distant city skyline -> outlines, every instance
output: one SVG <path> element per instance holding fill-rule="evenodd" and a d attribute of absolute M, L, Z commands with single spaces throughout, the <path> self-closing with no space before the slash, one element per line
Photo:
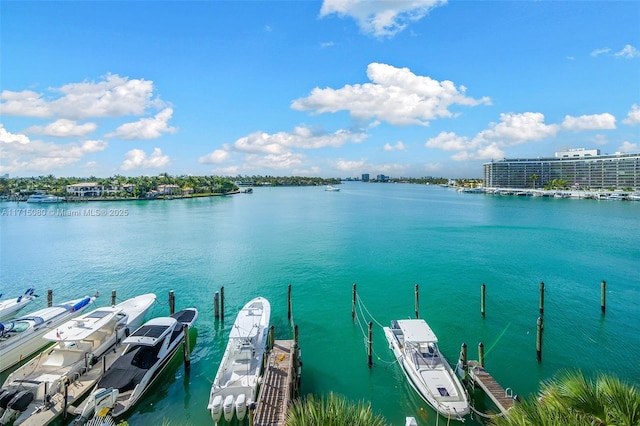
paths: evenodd
<path fill-rule="evenodd" d="M 555 152 L 574 148 L 599 149 L 601 153 L 640 152 L 640 2 L 463 2 L 431 0 L 384 2 L 353 0 L 326 0 L 297 2 L 249 1 L 2 2 L 0 17 L 2 52 L 0 91 L 0 174 L 13 177 L 46 175 L 71 176 L 207 175 L 306 176 L 356 178 L 364 174 L 397 177 L 482 177 L 484 162 L 506 158 L 552 157 Z"/>

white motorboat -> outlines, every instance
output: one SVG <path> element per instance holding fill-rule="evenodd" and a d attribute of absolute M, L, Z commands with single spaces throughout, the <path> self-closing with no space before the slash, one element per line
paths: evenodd
<path fill-rule="evenodd" d="M 30 203 L 59 203 L 65 200 L 63 199 L 65 198 L 49 194 L 36 193 L 28 197 L 27 202 Z"/>
<path fill-rule="evenodd" d="M 325 191 L 336 192 L 340 191 L 340 188 L 334 187 L 336 186 L 328 185 L 325 187 Z"/>
<path fill-rule="evenodd" d="M 466 392 L 462 384 L 449 364 L 440 351 L 437 345 L 438 339 L 427 323 L 421 319 L 391 321 L 391 327 L 384 327 L 384 333 L 395 356 L 410 384 L 419 395 L 440 414 L 449 419 L 455 419 L 463 421 L 463 417 L 469 413 L 470 408 Z"/>
<path fill-rule="evenodd" d="M 104 418 L 107 414 L 113 417 L 121 416 L 136 403 L 159 376 L 181 346 L 184 340 L 183 327 L 191 327 L 197 318 L 199 312 L 194 308 L 188 308 L 170 316 L 152 319 L 139 328 L 123 341 L 125 347 L 120 356 L 105 373 L 99 381 L 84 407 L 77 410 L 82 415 L 74 421 L 74 425 L 84 424 L 90 417 L 99 418 Z"/>
<path fill-rule="evenodd" d="M 9 300 L 0 301 L 0 321 L 2 321 L 14 317 L 17 312 L 24 308 L 27 304 L 31 302 L 37 297 L 34 293 L 35 290 L 33 288 L 29 288 L 24 294 L 16 298 L 9 299 Z M 2 296 L 0 293 L 0 297 Z"/>
<path fill-rule="evenodd" d="M 238 314 L 230 332 L 229 340 L 211 388 L 208 408 L 211 412 L 213 420 L 217 423 L 224 414 L 225 421 L 230 422 L 235 414 L 239 420 L 243 420 L 252 404 L 256 403 L 256 393 L 258 381 L 261 375 L 263 359 L 266 346 L 270 317 L 270 304 L 268 300 L 261 297 L 257 297 L 246 304 Z"/>
<path fill-rule="evenodd" d="M 4 425 L 13 421 L 16 426 L 29 419 L 32 424 L 45 424 L 51 421 L 65 409 L 67 404 L 72 404 L 86 394 L 90 390 L 101 375 L 98 368 L 92 371 L 92 367 L 110 351 L 115 350 L 116 346 L 132 330 L 138 328 L 142 323 L 147 312 L 156 299 L 155 294 L 146 294 L 125 301 L 115 306 L 99 308 L 69 321 L 45 334 L 44 339 L 55 343 L 52 347 L 47 349 L 9 375 L 1 390 L 3 396 L 0 400 L 0 424 Z M 68 393 L 65 401 L 64 394 L 68 388 L 74 391 Z"/>
<path fill-rule="evenodd" d="M 26 316 L 20 317 L 11 321 L 0 323 L 0 373 L 19 362 L 27 358 L 51 342 L 42 338 L 45 333 L 74 317 L 79 315 L 93 303 L 96 297 L 87 297 L 71 300 L 61 304 L 36 311 Z"/>

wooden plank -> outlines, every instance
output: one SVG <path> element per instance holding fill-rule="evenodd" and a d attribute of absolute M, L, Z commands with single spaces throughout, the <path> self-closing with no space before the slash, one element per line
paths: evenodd
<path fill-rule="evenodd" d="M 293 372 L 292 359 L 291 355 L 292 351 L 293 341 L 276 341 L 272 350 L 269 356 L 268 363 L 261 386 L 257 404 L 257 408 L 253 423 L 254 426 L 268 426 L 283 425 L 286 417 L 286 412 L 289 402 L 289 384 L 291 380 Z"/>
<path fill-rule="evenodd" d="M 514 400 L 512 397 L 508 396 L 506 390 L 482 367 L 475 361 L 469 361 L 469 375 L 483 390 L 490 398 L 503 414 L 513 406 Z"/>

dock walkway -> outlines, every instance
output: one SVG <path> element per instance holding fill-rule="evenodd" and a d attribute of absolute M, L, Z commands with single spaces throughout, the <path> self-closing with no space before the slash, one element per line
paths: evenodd
<path fill-rule="evenodd" d="M 468 373 L 470 377 L 490 398 L 499 410 L 504 414 L 514 405 L 514 399 L 510 388 L 504 389 L 480 364 L 476 361 L 469 361 L 468 366 Z"/>
<path fill-rule="evenodd" d="M 289 404 L 298 394 L 298 366 L 299 354 L 293 340 L 276 340 L 270 353 L 264 375 L 264 379 L 260 388 L 255 415 L 253 419 L 252 426 L 279 426 L 284 425 Z"/>

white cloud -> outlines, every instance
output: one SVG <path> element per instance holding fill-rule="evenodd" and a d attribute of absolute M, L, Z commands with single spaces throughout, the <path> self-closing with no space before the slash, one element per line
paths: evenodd
<path fill-rule="evenodd" d="M 430 148 L 434 148 L 446 151 L 460 151 L 465 150 L 472 147 L 468 138 L 467 137 L 459 136 L 452 132 L 442 132 L 435 137 L 428 139 L 424 146 Z"/>
<path fill-rule="evenodd" d="M 355 132 L 342 129 L 332 133 L 325 132 L 317 130 L 315 131 L 307 127 L 302 126 L 298 126 L 291 132 L 279 132 L 274 134 L 270 134 L 263 132 L 255 132 L 247 136 L 238 139 L 228 148 L 236 151 L 248 153 L 282 154 L 293 148 L 308 149 L 318 149 L 328 147 L 339 147 L 348 142 L 360 142 L 366 138 L 367 134 L 363 132 Z"/>
<path fill-rule="evenodd" d="M 367 69 L 367 74 L 372 83 L 347 85 L 339 89 L 326 88 L 326 89 L 315 88 L 308 97 L 294 100 L 291 105 L 292 109 L 301 111 L 310 110 L 316 114 L 348 111 L 352 117 L 362 120 L 375 119 L 387 122 L 394 125 L 428 125 L 431 120 L 443 117 L 450 117 L 454 115 L 448 108 L 455 105 L 473 106 L 492 103 L 489 98 L 476 99 L 465 96 L 466 87 L 461 86 L 457 89 L 453 82 L 446 80 L 440 82 L 425 76 L 417 76 L 407 68 L 397 68 L 387 64 L 371 63 Z"/>
<path fill-rule="evenodd" d="M 405 145 L 402 141 L 399 141 L 395 143 L 397 144 L 392 145 L 388 143 L 385 143 L 384 147 L 384 151 L 406 151 L 407 149 Z"/>
<path fill-rule="evenodd" d="M 198 159 L 198 162 L 204 164 L 219 164 L 224 162 L 228 160 L 231 154 L 227 151 L 222 149 L 217 149 L 212 152 L 206 155 L 202 156 Z"/>
<path fill-rule="evenodd" d="M 48 124 L 44 126 L 33 126 L 25 130 L 25 133 L 38 134 L 47 136 L 64 138 L 65 137 L 80 137 L 85 136 L 95 131 L 97 127 L 96 123 L 89 122 L 83 124 L 79 124 L 75 121 L 66 119 L 59 119 L 54 122 Z"/>
<path fill-rule="evenodd" d="M 441 5 L 446 4 L 446 0 L 406 0 L 384 1 L 358 0 L 324 0 L 320 13 L 320 17 L 336 14 L 341 17 L 351 17 L 356 20 L 362 32 L 366 34 L 371 34 L 378 37 L 391 37 L 406 28 L 409 23 L 422 19 L 432 9 Z"/>
<path fill-rule="evenodd" d="M 29 139 L 26 135 L 20 134 L 14 134 L 10 132 L 5 129 L 3 124 L 0 124 L 0 143 L 11 144 L 27 144 L 31 141 Z"/>
<path fill-rule="evenodd" d="M 120 167 L 121 170 L 126 171 L 137 169 L 158 169 L 166 166 L 170 164 L 170 160 L 168 156 L 162 154 L 162 150 L 159 148 L 155 148 L 150 156 L 147 157 L 147 155 L 142 149 L 135 149 L 128 151 L 125 155 L 126 158 Z"/>
<path fill-rule="evenodd" d="M 157 98 L 153 98 L 153 82 L 140 79 L 130 79 L 109 73 L 102 81 L 94 82 L 70 83 L 58 88 L 50 88 L 47 95 L 31 91 L 14 92 L 5 90 L 0 95 L 0 114 L 31 117 L 55 117 L 73 119 L 85 119 L 89 117 L 119 117 L 129 115 L 143 115 L 148 107 L 162 107 L 162 102 Z"/>
<path fill-rule="evenodd" d="M 640 152 L 640 149 L 638 144 L 637 143 L 633 143 L 626 141 L 624 141 L 618 149 L 619 152 L 628 153 L 635 153 Z"/>
<path fill-rule="evenodd" d="M 334 168 L 340 171 L 355 173 L 363 170 L 368 167 L 366 160 L 351 161 L 340 159 L 335 162 Z"/>
<path fill-rule="evenodd" d="M 637 104 L 633 104 L 630 111 L 628 112 L 627 116 L 622 122 L 625 124 L 633 126 L 639 124 L 640 124 L 640 109 Z"/>
<path fill-rule="evenodd" d="M 612 129 L 616 128 L 615 122 L 616 120 L 612 114 L 606 113 L 601 114 L 583 115 L 578 117 L 566 116 L 561 125 L 563 129 L 570 130 L 589 130 Z"/>
<path fill-rule="evenodd" d="M 511 146 L 555 136 L 558 129 L 558 125 L 548 125 L 544 123 L 544 117 L 543 113 L 526 112 L 521 114 L 511 113 L 504 113 L 500 114 L 500 118 L 501 122 L 497 124 L 491 123 L 489 129 L 481 131 L 474 140 L 475 144 L 490 142 L 495 142 L 502 146 Z"/>
<path fill-rule="evenodd" d="M 320 46 L 322 49 L 332 47 L 336 44 L 335 43 L 331 41 L 332 42 L 324 42 L 320 43 Z"/>
<path fill-rule="evenodd" d="M 153 139 L 161 137 L 165 133 L 175 133 L 177 129 L 168 125 L 168 121 L 172 118 L 173 108 L 166 108 L 151 118 L 144 118 L 136 122 L 126 123 L 120 126 L 113 132 L 104 136 L 110 138 L 117 138 L 129 140 L 140 139 Z"/>
<path fill-rule="evenodd" d="M 89 154 L 105 150 L 108 145 L 105 141 L 91 140 L 80 143 L 58 144 L 40 141 L 31 141 L 20 137 L 18 141 L 4 144 L 0 152 L 0 173 L 49 173 L 77 163 Z M 0 139 L 5 143 L 7 136 L 0 128 Z"/>
<path fill-rule="evenodd" d="M 604 54 L 608 54 L 611 50 L 610 48 L 599 48 L 597 49 L 596 49 L 591 52 L 591 56 L 596 57 Z"/>
<path fill-rule="evenodd" d="M 263 168 L 281 170 L 301 166 L 306 155 L 298 153 L 286 152 L 285 153 L 262 155 L 250 154 L 245 157 L 245 168 L 250 169 L 259 169 Z"/>
<path fill-rule="evenodd" d="M 614 56 L 617 57 L 627 59 L 631 59 L 636 57 L 640 57 L 640 52 L 634 47 L 628 44 L 626 45 L 625 45 L 621 51 L 615 53 Z"/>

